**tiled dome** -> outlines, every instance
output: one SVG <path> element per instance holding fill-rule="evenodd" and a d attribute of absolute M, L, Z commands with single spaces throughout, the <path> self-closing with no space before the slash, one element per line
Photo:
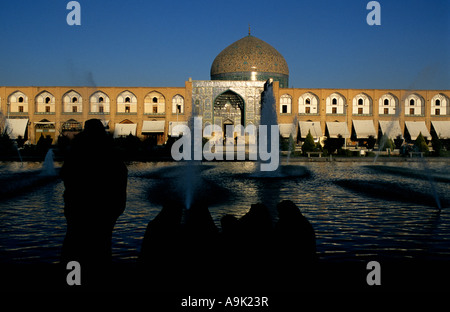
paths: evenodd
<path fill-rule="evenodd" d="M 284 58 L 277 50 L 267 43 L 255 37 L 249 35 L 230 45 L 217 55 L 211 67 L 211 80 L 262 80 L 250 78 L 262 74 L 265 76 L 272 75 L 276 81 L 278 76 L 283 77 L 287 80 L 289 75 L 289 71 L 288 66 Z"/>

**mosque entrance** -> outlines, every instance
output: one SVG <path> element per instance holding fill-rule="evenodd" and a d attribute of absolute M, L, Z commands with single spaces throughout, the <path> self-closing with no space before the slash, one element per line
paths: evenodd
<path fill-rule="evenodd" d="M 218 96 L 214 101 L 214 123 L 222 128 L 223 133 L 225 134 L 227 125 L 235 125 L 233 126 L 241 125 L 245 126 L 244 119 L 245 106 L 243 98 L 235 92 L 228 90 Z"/>

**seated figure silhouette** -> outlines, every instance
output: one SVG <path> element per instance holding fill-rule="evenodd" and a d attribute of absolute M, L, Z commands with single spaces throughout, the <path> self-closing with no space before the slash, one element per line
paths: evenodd
<path fill-rule="evenodd" d="M 154 219 L 150 221 L 147 227 L 142 244 L 139 258 L 141 262 L 158 264 L 163 265 L 175 259 L 177 251 L 181 246 L 181 222 L 183 207 L 179 204 L 175 202 L 165 202 L 159 214 Z"/>
<path fill-rule="evenodd" d="M 247 239 L 253 240 L 254 243 L 266 239 L 272 235 L 272 222 L 270 214 L 267 208 L 264 204 L 259 203 L 257 204 L 252 204 L 250 210 L 243 216 L 239 220 L 243 234 Z"/>
<path fill-rule="evenodd" d="M 233 250 L 239 242 L 241 238 L 241 230 L 239 220 L 235 216 L 230 214 L 226 214 L 226 215 L 222 217 L 220 221 L 222 230 L 221 235 L 221 241 L 222 247 L 225 251 L 229 250 Z"/>
<path fill-rule="evenodd" d="M 302 214 L 297 206 L 291 200 L 284 200 L 277 204 L 278 215 L 279 219 L 275 226 L 274 245 L 274 251 L 277 258 L 276 261 L 279 272 L 279 278 L 293 279 L 297 283 L 304 285 L 310 282 L 311 275 L 313 271 L 312 269 L 317 260 L 316 251 L 316 243 L 315 232 L 311 224 Z M 288 283 L 286 285 L 293 285 Z"/>
<path fill-rule="evenodd" d="M 296 251 L 302 257 L 301 261 L 312 262 L 316 260 L 316 245 L 315 232 L 310 222 L 302 214 L 297 206 L 291 200 L 283 200 L 277 205 L 278 217 L 278 221 L 275 226 L 275 236 L 280 244 L 290 250 Z"/>
<path fill-rule="evenodd" d="M 183 229 L 183 257 L 180 259 L 185 267 L 186 282 L 193 282 L 197 281 L 198 286 L 210 284 L 215 280 L 213 272 L 214 268 L 217 264 L 218 258 L 218 230 L 212 218 L 206 203 L 200 201 L 193 203 L 191 207 L 186 211 L 185 223 Z"/>
<path fill-rule="evenodd" d="M 74 260 L 79 261 L 82 267 L 85 263 L 102 265 L 111 261 L 111 242 L 113 229 L 118 218 L 123 213 L 126 204 L 127 170 L 125 164 L 116 157 L 113 149 L 112 140 L 107 134 L 101 121 L 97 119 L 92 119 L 85 122 L 84 130 L 75 137 L 61 169 L 61 177 L 64 182 L 65 189 L 64 194 L 64 213 L 67 223 L 67 230 L 62 249 L 61 259 L 63 263 Z"/>
<path fill-rule="evenodd" d="M 252 204 L 248 212 L 239 219 L 239 228 L 241 236 L 240 243 L 236 249 L 241 259 L 240 282 L 243 288 L 248 287 L 260 289 L 265 289 L 270 283 L 272 249 L 273 233 L 273 229 L 271 217 L 267 207 L 263 204 L 259 203 L 257 204 Z"/>
<path fill-rule="evenodd" d="M 238 218 L 230 214 L 225 214 L 220 220 L 222 232 L 220 233 L 218 265 L 221 269 L 222 275 L 221 273 L 220 283 L 225 287 L 237 290 L 234 284 L 241 268 L 242 268 L 242 262 L 243 256 L 242 251 L 246 249 L 243 248 L 241 226 Z"/>

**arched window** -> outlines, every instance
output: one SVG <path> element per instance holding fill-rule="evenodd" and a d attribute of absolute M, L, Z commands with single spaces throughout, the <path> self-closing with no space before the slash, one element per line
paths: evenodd
<path fill-rule="evenodd" d="M 292 110 L 291 108 L 292 106 L 292 98 L 290 95 L 286 94 L 285 94 L 281 96 L 280 101 L 280 113 L 283 114 L 291 114 Z"/>
<path fill-rule="evenodd" d="M 346 102 L 346 98 L 341 94 L 337 92 L 334 92 L 327 97 L 326 102 L 326 114 L 344 114 L 345 112 Z M 354 101 L 354 105 L 356 106 L 355 103 Z"/>
<path fill-rule="evenodd" d="M 133 114 L 137 113 L 137 99 L 135 95 L 129 91 L 123 91 L 118 95 L 117 100 L 117 112 L 120 113 L 129 113 Z"/>
<path fill-rule="evenodd" d="M 448 115 L 450 110 L 450 102 L 449 98 L 445 95 L 441 93 L 440 94 L 436 94 L 431 100 L 431 115 Z"/>
<path fill-rule="evenodd" d="M 9 95 L 7 103 L 9 103 L 9 110 L 7 110 L 11 113 L 27 113 L 28 111 L 28 98 L 24 93 L 20 91 L 17 91 Z"/>
<path fill-rule="evenodd" d="M 398 114 L 400 110 L 398 109 L 399 103 L 398 98 L 394 95 L 390 93 L 389 93 L 382 95 L 379 99 L 379 114 L 382 115 L 393 115 Z"/>
<path fill-rule="evenodd" d="M 100 114 L 109 113 L 110 111 L 110 100 L 108 96 L 104 92 L 100 91 L 95 91 L 90 97 L 90 113 L 95 114 Z"/>
<path fill-rule="evenodd" d="M 424 99 L 420 94 L 414 93 L 406 97 L 404 101 L 405 109 L 405 115 L 414 115 L 418 116 L 426 114 L 425 113 L 425 109 L 424 105 L 425 103 Z M 407 104 L 408 106 L 409 104 L 410 110 L 406 109 Z"/>
<path fill-rule="evenodd" d="M 55 97 L 47 91 L 43 91 L 36 96 L 35 101 L 35 109 L 37 113 L 55 114 Z"/>
<path fill-rule="evenodd" d="M 184 114 L 184 98 L 180 95 L 175 95 L 172 100 L 172 114 Z"/>
<path fill-rule="evenodd" d="M 144 101 L 144 114 L 165 114 L 165 98 L 163 94 L 159 92 L 155 91 L 152 91 L 145 96 Z"/>
<path fill-rule="evenodd" d="M 82 98 L 80 94 L 73 90 L 72 90 L 68 92 L 63 96 L 63 112 L 66 113 L 81 113 L 82 111 Z"/>
<path fill-rule="evenodd" d="M 353 98 L 353 114 L 358 115 L 371 115 L 372 113 L 372 98 L 368 95 L 365 93 L 360 93 Z"/>
<path fill-rule="evenodd" d="M 318 114 L 318 105 L 319 101 L 318 97 L 314 94 L 310 92 L 308 92 L 299 97 L 298 102 L 298 113 L 301 114 Z"/>

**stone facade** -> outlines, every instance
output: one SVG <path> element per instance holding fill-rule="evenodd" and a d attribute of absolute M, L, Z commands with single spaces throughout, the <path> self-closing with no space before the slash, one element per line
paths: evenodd
<path fill-rule="evenodd" d="M 235 124 L 259 124 L 261 104 L 261 92 L 263 91 L 264 81 L 187 81 L 184 87 L 164 87 L 160 88 L 146 87 L 17 87 L 0 87 L 0 107 L 3 119 L 28 119 L 26 136 L 31 143 L 36 143 L 41 134 L 49 135 L 54 138 L 66 131 L 69 124 L 82 126 L 87 119 L 96 118 L 103 119 L 113 133 L 117 125 L 123 123 L 136 125 L 136 135 L 143 138 L 148 134 L 142 132 L 144 121 L 164 121 L 164 131 L 158 133 L 158 143 L 163 144 L 168 138 L 172 122 L 187 122 L 193 111 L 203 117 L 203 125 L 216 124 L 222 127 L 227 120 L 227 111 L 218 116 L 218 111 L 215 107 L 220 96 L 224 94 L 229 94 L 243 101 L 243 107 L 239 115 L 238 108 L 230 107 L 228 122 Z M 450 121 L 450 90 L 413 90 L 339 89 L 321 89 L 279 88 L 278 82 L 274 82 L 274 90 L 279 124 L 293 124 L 294 120 L 319 122 L 324 136 L 326 129 L 326 122 L 347 122 L 348 131 L 352 132 L 352 120 L 371 120 L 378 133 L 380 121 L 398 120 L 402 131 L 405 132 L 405 122 L 414 121 L 424 121 L 427 128 L 431 132 L 432 121 Z"/>

